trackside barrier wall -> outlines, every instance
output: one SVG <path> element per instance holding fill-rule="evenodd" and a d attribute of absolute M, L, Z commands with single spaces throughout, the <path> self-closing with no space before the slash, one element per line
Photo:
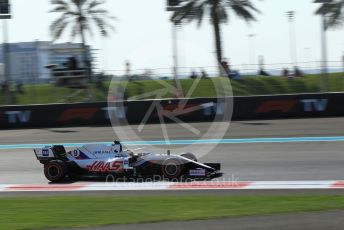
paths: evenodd
<path fill-rule="evenodd" d="M 225 108 L 227 101 L 223 98 L 199 98 L 195 99 L 180 99 L 152 101 L 134 101 L 126 102 L 122 105 L 119 103 L 112 104 L 109 108 L 107 103 L 52 104 L 48 105 L 12 106 L 0 107 L 0 128 L 46 127 L 90 125 L 105 125 L 110 124 L 110 116 L 114 117 L 118 120 L 127 120 L 129 124 L 135 124 L 140 123 L 150 109 L 153 103 L 157 103 L 160 107 L 155 107 L 148 117 L 147 123 L 155 123 L 159 122 L 159 116 L 163 116 L 167 122 L 172 121 L 163 114 L 175 114 L 177 118 L 185 122 L 193 122 L 210 121 L 218 119 L 223 120 L 230 120 L 230 115 Z M 344 116 L 344 93 L 330 93 L 328 94 L 308 94 L 265 96 L 243 97 L 235 97 L 233 108 L 233 120 L 258 119 L 296 118 L 315 117 Z M 185 103 L 183 107 L 178 106 Z"/>

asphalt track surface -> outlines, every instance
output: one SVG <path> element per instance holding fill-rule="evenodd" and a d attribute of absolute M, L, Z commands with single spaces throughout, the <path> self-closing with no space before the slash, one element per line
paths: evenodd
<path fill-rule="evenodd" d="M 277 181 L 292 180 L 340 180 L 344 178 L 344 142 L 313 142 L 262 143 L 220 144 L 200 160 L 204 162 L 221 162 L 224 174 L 224 179 L 246 181 L 273 180 Z M 233 139 L 248 138 L 305 137 L 323 137 L 344 136 L 344 118 L 326 118 L 324 119 L 301 119 L 233 122 L 229 130 L 224 137 Z M 117 138 L 111 127 L 67 127 L 65 128 L 33 129 L 15 130 L 0 130 L 0 145 L 17 144 L 53 143 L 98 142 L 110 141 Z M 35 158 L 31 149 L 14 149 L 10 150 L 0 150 L 0 184 L 20 184 L 47 183 L 42 171 L 42 167 Z M 160 125 L 146 125 L 143 134 L 146 140 L 162 140 L 162 135 L 158 132 Z M 189 135 L 177 125 L 167 125 L 171 139 L 189 139 Z M 206 123 L 193 123 L 192 125 L 202 131 L 209 127 Z M 198 148 L 203 146 L 198 144 Z"/>
<path fill-rule="evenodd" d="M 208 162 L 221 162 L 222 166 L 223 178 L 232 181 L 256 181 L 275 180 L 279 181 L 290 180 L 340 180 L 344 178 L 344 163 L 343 142 L 326 142 L 316 143 L 313 142 L 309 143 L 271 143 L 249 144 L 238 144 L 220 145 L 215 148 L 213 152 L 202 158 L 201 161 Z M 42 166 L 35 158 L 32 150 L 0 150 L 0 183 L 5 184 L 24 184 L 47 183 L 42 170 Z"/>
<path fill-rule="evenodd" d="M 344 142 L 312 142 L 221 144 L 216 147 L 212 152 L 204 157 L 202 161 L 222 162 L 223 167 L 224 179 L 250 180 L 340 180 L 344 178 Z M 282 230 L 297 229 L 343 229 L 344 212 L 340 211 L 280 215 L 272 216 L 232 218 L 228 219 L 184 222 L 173 222 L 132 225 L 125 225 L 102 227 L 98 230 L 117 229 L 129 230 L 134 229 L 185 229 L 185 225 L 190 229 L 261 229 L 268 230 L 278 229 Z M 223 138 L 262 138 L 305 137 L 329 137 L 344 136 L 344 118 L 326 118 L 324 119 L 306 119 L 233 122 L 229 130 Z M 0 145 L 16 144 L 94 142 L 110 141 L 116 138 L 111 127 L 64 127 L 60 128 L 11 130 L 0 130 Z M 31 149 L 13 149 L 11 150 L 0 150 L 0 183 L 18 184 L 47 183 L 43 175 L 42 168 L 35 158 Z M 150 191 L 138 193 L 134 191 L 128 192 L 83 192 L 82 195 L 112 196 L 131 195 L 135 196 L 139 194 L 143 196 L 158 195 L 198 195 L 202 194 L 209 195 L 248 195 L 315 194 L 329 194 L 344 195 L 343 190 L 291 190 L 285 191 L 275 190 L 243 191 L 239 190 L 223 191 L 208 191 Z M 162 136 L 159 131 L 160 125 L 147 125 L 143 134 L 146 140 L 161 140 Z M 190 139 L 190 136 L 176 125 L 168 125 L 170 138 L 179 140 Z M 75 195 L 75 192 L 62 193 L 52 192 L 50 193 L 4 193 L 0 196 L 36 196 Z M 193 123 L 201 132 L 209 127 L 206 123 Z"/>
<path fill-rule="evenodd" d="M 298 119 L 276 120 L 252 121 L 244 121 L 232 122 L 229 129 L 225 134 L 223 138 L 260 138 L 293 137 L 315 137 L 338 136 L 344 136 L 344 118 L 323 118 L 321 119 Z M 11 144 L 38 143 L 65 142 L 93 142 L 112 141 L 116 136 L 113 131 L 112 127 L 104 127 L 76 127 L 56 128 L 34 129 L 4 130 L 0 130 L 0 144 L 6 145 Z M 162 136 L 160 131 L 160 125 L 146 125 L 142 133 L 146 140 L 161 140 Z M 171 139 L 190 139 L 190 135 L 178 125 L 168 123 L 167 128 Z M 209 127 L 209 123 L 190 123 L 202 132 Z M 130 127 L 121 127 L 124 131 L 129 128 L 135 128 L 135 125 Z M 137 140 L 135 137 L 129 140 Z"/>

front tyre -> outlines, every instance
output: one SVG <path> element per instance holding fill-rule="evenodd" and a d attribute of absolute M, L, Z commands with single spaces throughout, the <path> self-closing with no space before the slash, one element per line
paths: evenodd
<path fill-rule="evenodd" d="M 179 178 L 182 176 L 184 167 L 183 163 L 178 159 L 174 158 L 170 158 L 170 159 L 165 160 L 162 165 L 162 172 L 165 177 L 169 179 Z"/>
<path fill-rule="evenodd" d="M 67 174 L 67 169 L 66 165 L 63 161 L 57 160 L 53 160 L 44 165 L 44 172 L 45 176 L 49 181 L 54 182 L 60 182 L 64 180 L 66 178 Z"/>

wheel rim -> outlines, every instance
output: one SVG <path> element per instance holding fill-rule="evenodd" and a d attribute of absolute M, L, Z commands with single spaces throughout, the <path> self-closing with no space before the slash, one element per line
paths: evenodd
<path fill-rule="evenodd" d="M 166 174 L 167 174 L 171 176 L 176 175 L 178 171 L 178 166 L 174 163 L 171 163 L 167 164 L 165 168 Z"/>
<path fill-rule="evenodd" d="M 54 165 L 50 166 L 48 169 L 48 173 L 49 177 L 50 177 L 54 178 L 59 176 L 60 172 L 60 171 L 59 167 L 58 167 Z"/>

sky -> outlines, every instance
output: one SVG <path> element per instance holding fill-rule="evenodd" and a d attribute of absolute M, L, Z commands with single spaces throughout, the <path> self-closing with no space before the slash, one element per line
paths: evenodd
<path fill-rule="evenodd" d="M 223 36 L 224 56 L 230 60 L 231 64 L 241 66 L 247 64 L 258 63 L 258 56 L 263 55 L 266 64 L 291 62 L 289 22 L 286 15 L 287 11 L 292 10 L 296 12 L 295 19 L 295 35 L 297 51 L 297 61 L 302 62 L 317 61 L 321 60 L 321 32 L 320 17 L 314 15 L 317 5 L 311 0 L 251 0 L 262 13 L 256 15 L 258 21 L 248 24 L 242 21 L 232 14 L 228 23 L 222 26 Z M 101 69 L 116 73 L 120 70 L 124 70 L 126 60 L 130 61 L 133 70 L 141 71 L 141 69 L 163 69 L 166 73 L 171 71 L 173 65 L 172 50 L 172 26 L 169 20 L 171 13 L 166 11 L 166 0 L 108 0 L 105 6 L 117 20 L 112 23 L 117 30 L 108 38 L 103 38 L 99 36 L 88 38 L 87 42 L 97 51 Z M 49 0 L 11 0 L 13 17 L 9 22 L 9 42 L 25 42 L 37 40 L 50 41 L 49 25 L 58 14 L 49 13 L 51 6 Z M 178 32 L 179 62 L 179 67 L 187 67 L 185 71 L 204 66 L 216 66 L 214 42 L 212 28 L 208 20 L 204 20 L 203 25 L 199 28 L 195 22 L 183 26 Z M 340 62 L 344 49 L 344 28 L 328 32 L 328 60 Z M 57 42 L 71 42 L 69 36 L 65 36 Z M 255 34 L 253 38 L 249 39 L 249 34 Z"/>

